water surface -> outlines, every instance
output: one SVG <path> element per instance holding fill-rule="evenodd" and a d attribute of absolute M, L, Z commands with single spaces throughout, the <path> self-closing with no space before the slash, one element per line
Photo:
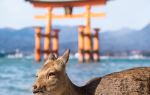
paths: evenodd
<path fill-rule="evenodd" d="M 33 82 L 34 82 L 35 76 L 36 71 L 43 65 L 41 64 L 36 64 L 33 59 L 25 59 L 27 58 L 16 59 L 0 58 L 0 95 L 32 95 L 32 91 L 31 90 Z M 100 61 L 102 62 L 90 64 L 79 64 L 76 59 L 71 59 L 70 61 L 69 59 L 69 63 L 67 66 L 67 72 L 71 80 L 77 85 L 83 85 L 89 80 L 95 77 L 100 77 L 110 73 L 123 70 L 134 67 L 150 67 L 150 59 L 135 59 L 137 60 L 131 59 L 104 59 Z"/>

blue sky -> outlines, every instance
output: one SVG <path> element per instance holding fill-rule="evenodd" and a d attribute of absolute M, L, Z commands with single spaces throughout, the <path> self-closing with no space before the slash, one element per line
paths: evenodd
<path fill-rule="evenodd" d="M 116 30 L 124 28 L 129 28 L 138 30 L 143 28 L 145 26 L 150 23 L 150 0 L 113 0 L 115 1 L 108 2 L 106 6 L 97 7 L 93 7 L 92 10 L 92 11 L 99 12 L 103 11 L 104 12 L 108 15 L 107 16 L 102 18 L 94 18 L 93 17 L 91 26 L 94 27 L 100 27 L 103 31 L 108 30 Z M 34 17 L 35 14 L 45 14 L 46 12 L 46 10 L 42 9 L 38 9 L 33 7 L 30 3 L 26 2 L 23 0 L 1 0 L 0 3 L 0 28 L 9 27 L 19 29 L 24 27 L 38 25 L 42 25 L 42 26 L 46 24 L 46 20 L 35 20 Z M 85 24 L 85 20 L 83 19 L 76 19 L 72 20 L 68 19 L 66 20 L 53 20 L 53 25 L 78 25 Z M 85 10 L 82 8 L 78 8 L 74 10 L 76 11 L 74 12 L 81 12 Z M 57 13 L 62 13 L 63 10 L 61 9 L 55 9 L 54 12 Z"/>

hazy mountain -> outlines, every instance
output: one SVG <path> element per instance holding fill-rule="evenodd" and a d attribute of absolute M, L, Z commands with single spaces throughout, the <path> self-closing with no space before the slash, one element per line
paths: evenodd
<path fill-rule="evenodd" d="M 150 36 L 149 38 L 150 32 L 150 25 L 147 26 L 141 30 L 137 31 L 128 29 L 124 29 L 123 31 L 123 29 L 113 32 L 108 32 L 100 34 L 101 40 L 101 48 L 105 50 L 120 51 L 135 50 L 148 51 L 150 50 L 149 46 L 150 48 Z"/>
<path fill-rule="evenodd" d="M 103 52 L 110 51 L 122 51 L 135 50 L 150 51 L 150 36 L 149 38 L 150 32 L 150 24 L 140 30 L 139 31 L 126 28 L 116 31 L 110 31 L 100 32 L 100 45 L 101 49 Z M 32 27 L 29 27 L 18 30 L 17 30 L 9 28 L 4 28 L 0 29 L 0 51 L 4 51 L 9 52 L 16 51 L 14 50 L 19 49 L 24 52 L 33 52 L 34 48 L 34 28 Z M 77 50 L 77 42 L 78 36 L 77 27 L 61 26 L 55 26 L 52 28 L 57 28 L 61 30 L 59 34 L 60 48 L 60 52 L 64 51 L 67 48 L 69 48 L 73 51 L 71 52 L 76 52 Z"/>
<path fill-rule="evenodd" d="M 0 52 L 4 52 L 2 51 L 8 52 L 12 52 L 16 50 L 17 49 L 19 49 L 24 52 L 33 52 L 34 48 L 35 40 L 34 28 L 32 27 L 28 27 L 26 28 L 25 28 L 18 30 L 13 29 L 9 28 L 4 28 L 0 29 Z M 78 35 L 76 31 L 78 30 L 74 27 L 70 27 L 64 26 L 65 27 L 58 26 L 54 26 L 54 28 L 57 28 L 61 30 L 59 34 L 60 48 L 63 48 L 60 50 L 63 50 L 67 48 L 68 47 L 72 48 L 73 47 L 69 47 L 74 45 L 78 46 L 77 45 L 73 43 L 77 42 L 77 35 Z M 68 42 L 68 46 L 66 46 L 67 44 Z M 45 30 L 41 31 L 44 32 L 44 31 Z M 43 39 L 42 42 L 43 44 Z M 69 44 L 70 43 L 72 44 Z"/>

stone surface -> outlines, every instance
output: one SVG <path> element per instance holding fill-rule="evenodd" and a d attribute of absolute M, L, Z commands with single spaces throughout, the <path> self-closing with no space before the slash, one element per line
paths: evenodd
<path fill-rule="evenodd" d="M 146 67 L 142 67 L 140 68 L 135 68 L 123 71 L 110 74 L 105 76 L 100 79 L 102 80 L 96 83 L 99 83 L 94 86 L 97 86 L 93 95 L 150 95 L 150 68 Z M 89 89 L 90 91 L 90 88 L 88 88 Z M 89 87 L 89 85 L 87 86 Z"/>

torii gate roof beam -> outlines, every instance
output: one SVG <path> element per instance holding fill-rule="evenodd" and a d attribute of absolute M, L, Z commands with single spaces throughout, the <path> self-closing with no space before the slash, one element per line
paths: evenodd
<path fill-rule="evenodd" d="M 67 6 L 72 7 L 87 6 L 87 5 L 91 6 L 94 5 L 105 5 L 107 1 L 108 0 L 25 0 L 30 2 L 36 7 L 44 7 L 42 8 L 47 7 L 69 7 Z"/>

